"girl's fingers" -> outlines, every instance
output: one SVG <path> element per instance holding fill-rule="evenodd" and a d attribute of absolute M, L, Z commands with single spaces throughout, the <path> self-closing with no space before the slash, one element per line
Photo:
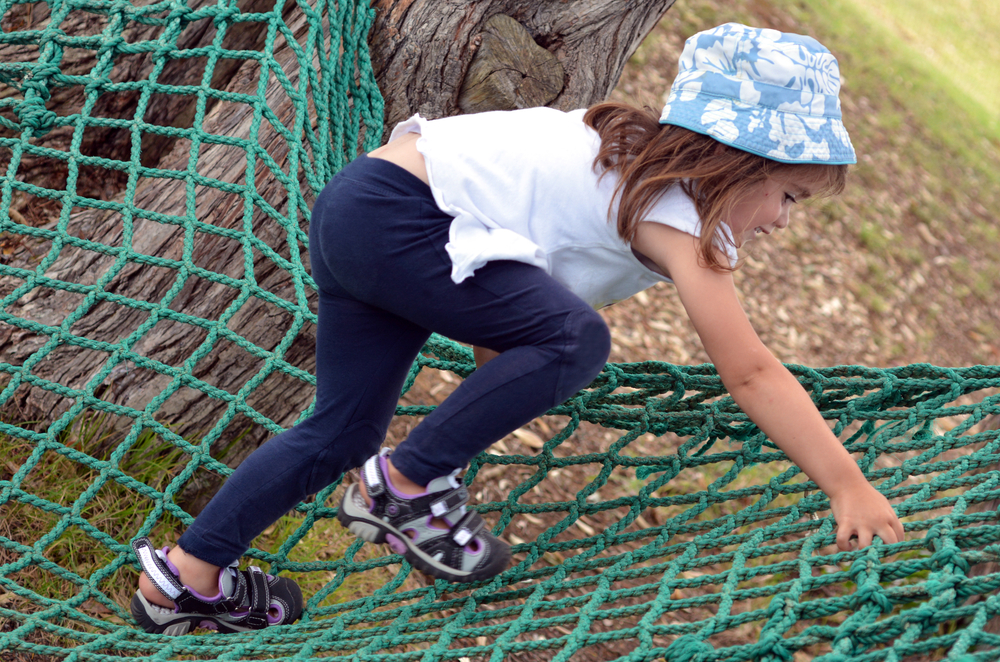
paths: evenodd
<path fill-rule="evenodd" d="M 858 532 L 858 548 L 861 549 L 865 548 L 871 544 L 873 536 L 873 532 L 867 529 L 865 529 Z"/>
<path fill-rule="evenodd" d="M 836 540 L 838 548 L 842 551 L 850 551 L 851 547 L 850 540 L 852 535 L 856 535 L 856 531 L 852 528 L 844 526 L 839 526 L 837 533 Z"/>
<path fill-rule="evenodd" d="M 891 522 L 882 530 L 878 532 L 878 534 L 886 544 L 892 544 L 897 542 L 901 542 L 904 538 L 904 534 L 901 523 L 896 519 Z"/>
<path fill-rule="evenodd" d="M 897 516 L 892 523 L 892 527 L 897 536 L 897 542 L 902 542 L 905 538 L 905 531 L 903 526 L 901 522 Z"/>

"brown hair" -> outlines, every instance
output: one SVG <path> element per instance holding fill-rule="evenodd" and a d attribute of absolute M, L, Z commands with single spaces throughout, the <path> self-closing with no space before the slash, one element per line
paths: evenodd
<path fill-rule="evenodd" d="M 614 199 L 619 200 L 617 230 L 623 241 L 632 242 L 637 225 L 662 194 L 674 186 L 679 186 L 693 200 L 702 223 L 698 252 L 702 264 L 717 271 L 732 271 L 732 266 L 721 264 L 714 249 L 720 247 L 716 239 L 718 227 L 729 214 L 733 206 L 756 184 L 794 168 L 797 175 L 815 184 L 812 195 L 835 195 L 845 187 L 847 166 L 828 164 L 785 164 L 726 145 L 710 137 L 673 125 L 659 123 L 659 113 L 650 108 L 639 109 L 625 104 L 610 102 L 590 107 L 583 120 L 600 134 L 601 146 L 594 163 L 595 171 L 617 170 L 619 175 Z"/>

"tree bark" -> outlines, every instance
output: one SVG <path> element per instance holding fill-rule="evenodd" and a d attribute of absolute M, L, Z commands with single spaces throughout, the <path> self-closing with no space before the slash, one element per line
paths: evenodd
<path fill-rule="evenodd" d="M 176 389 L 155 409 L 155 418 L 186 438 L 196 438 L 216 428 L 229 403 L 204 393 L 214 388 L 235 395 L 252 380 L 267 376 L 246 398 L 250 408 L 287 428 L 311 402 L 314 389 L 268 364 L 272 358 L 311 373 L 314 368 L 312 324 L 304 324 L 292 343 L 275 356 L 257 356 L 240 347 L 240 338 L 271 352 L 302 319 L 259 296 L 250 296 L 232 315 L 230 309 L 243 290 L 192 274 L 182 283 L 179 269 L 153 265 L 142 255 L 181 260 L 187 235 L 182 226 L 148 220 L 155 214 L 184 218 L 187 182 L 183 179 L 139 178 L 133 206 L 150 212 L 135 220 L 128 263 L 102 288 L 105 292 L 155 304 L 177 286 L 181 290 L 169 301 L 169 309 L 213 322 L 230 315 L 214 329 L 231 335 L 207 343 L 210 329 L 173 320 L 162 314 L 131 348 L 137 354 L 189 373 L 196 380 Z M 673 2 L 602 0 L 533 3 L 496 0 L 475 3 L 437 0 L 375 1 L 376 22 L 369 39 L 373 65 L 386 105 L 386 128 L 418 110 L 428 118 L 461 113 L 461 92 L 489 19 L 502 14 L 523 26 L 542 52 L 524 56 L 526 77 L 534 76 L 554 92 L 548 105 L 564 109 L 582 107 L 607 97 L 630 55 Z M 95 397 L 142 412 L 174 382 L 174 376 L 130 364 L 119 365 L 95 389 L 91 382 L 109 360 L 109 353 L 70 344 L 60 346 L 31 368 L 31 376 L 79 390 L 90 383 Z M 150 320 L 151 311 L 124 306 L 105 296 L 88 306 L 83 294 L 38 286 L 6 309 L 12 315 L 57 327 L 71 315 L 80 316 L 69 328 L 75 336 L 119 345 Z M 246 285 L 250 282 L 243 270 L 248 244 L 216 234 L 194 232 L 192 265 Z M 116 265 L 114 256 L 76 246 L 64 246 L 46 276 L 68 283 L 95 284 Z M 52 421 L 67 411 L 74 400 L 39 386 L 22 385 L 4 406 L 23 420 Z M 207 185 L 196 193 L 196 220 L 222 229 L 241 230 L 244 222 L 244 200 Z M 117 212 L 89 209 L 72 214 L 66 233 L 111 247 L 121 247 L 127 232 Z M 253 283 L 294 307 L 316 309 L 312 294 L 304 304 L 288 271 L 253 248 Z M 205 142 L 197 158 L 197 175 L 234 184 L 245 183 L 245 159 L 230 146 Z M 273 433 L 239 413 L 212 448 L 225 449 L 234 438 L 241 440 L 218 458 L 233 467 Z M 209 104 L 202 127 L 208 134 L 247 138 L 255 115 L 250 104 Z M 0 326 L 0 362 L 23 366 L 51 338 L 5 323 Z M 305 254 L 304 246 L 258 207 L 254 207 L 252 235 L 287 260 L 293 248 Z M 143 164 L 184 172 L 191 158 L 189 141 L 143 143 Z M 236 61 L 228 68 L 217 69 L 216 83 L 230 93 L 256 94 L 256 60 Z M 259 161 L 254 177 L 259 196 L 281 214 L 305 221 L 303 213 L 289 212 L 283 184 Z M 290 164 L 286 140 L 264 123 L 257 139 L 261 147 L 286 173 Z M 177 126 L 190 126 L 194 97 L 163 95 L 166 105 L 155 111 Z M 267 105 L 289 127 L 295 109 L 280 83 L 272 76 L 266 89 Z M 537 88 L 520 87 L 508 71 L 508 83 L 492 107 L 519 106 L 537 98 Z M 200 471 L 181 497 L 196 512 L 218 480 Z M 295 89 L 301 75 L 292 49 L 280 38 L 274 54 Z M 53 249 L 49 242 L 21 238 L 35 245 L 8 264 L 31 271 L 40 256 Z M 305 15 L 290 2 L 283 13 L 298 42 L 306 37 Z M 246 28 L 231 48 L 260 49 L 263 32 Z M 191 34 L 184 48 L 209 45 L 214 34 L 209 30 Z M 511 52 L 531 45 L 520 36 L 517 45 L 494 44 L 492 52 Z M 61 115 L 82 104 L 82 96 L 58 101 Z M 5 295 L 25 281 L 8 274 L 0 285 Z M 101 148 L 121 155 L 129 143 L 111 139 Z M 138 61 L 129 76 L 148 77 L 150 61 Z M 191 81 L 191 72 L 177 66 L 173 81 Z M 116 112 L 129 118 L 135 107 L 129 99 Z M 45 140 L 64 145 L 67 138 L 54 130 Z M 124 431 L 134 420 L 123 415 L 113 423 Z M 21 174 L 44 181 L 48 175 L 29 168 Z M 245 0 L 243 9 L 251 11 L 260 0 Z M 311 205 L 309 186 L 301 185 L 306 202 Z"/>
<path fill-rule="evenodd" d="M 553 54 L 564 70 L 563 87 L 547 106 L 564 110 L 586 107 L 603 100 L 612 92 L 627 62 L 639 44 L 671 6 L 674 0 L 583 0 L 526 2 L 522 0 L 493 0 L 475 3 L 458 0 L 374 0 L 377 16 L 369 41 L 375 73 L 385 102 L 385 130 L 415 113 L 431 118 L 461 114 L 460 98 L 464 80 L 492 16 L 506 15 L 522 25 L 538 45 Z"/>
<path fill-rule="evenodd" d="M 234 394 L 264 369 L 264 362 L 230 341 L 220 338 L 194 366 L 186 365 L 207 340 L 208 332 L 202 327 L 162 318 L 131 347 L 133 353 L 184 370 L 209 387 Z M 37 287 L 6 310 L 15 316 L 57 327 L 71 315 L 84 314 L 69 328 L 72 335 L 99 342 L 119 344 L 150 320 L 150 312 L 104 300 L 87 307 L 84 296 L 64 289 Z M 228 403 L 206 395 L 203 387 L 182 386 L 156 408 L 155 418 L 186 438 L 196 438 L 213 429 L 224 413 Z M 173 376 L 127 363 L 118 365 L 93 391 L 99 399 L 141 411 L 171 384 Z M 253 295 L 223 325 L 243 339 L 267 351 L 273 350 L 296 321 L 293 315 Z M 31 375 L 75 389 L 84 389 L 105 366 L 109 353 L 62 344 L 31 370 Z M 286 428 L 307 407 L 312 394 L 299 379 L 271 371 L 260 390 L 248 395 L 246 403 Z M 160 302 L 177 283 L 180 271 L 130 259 L 102 290 L 142 302 Z M 241 293 L 231 287 L 191 275 L 170 302 L 169 309 L 210 321 L 219 319 Z M 191 264 L 245 283 L 244 260 L 247 244 L 209 233 L 194 233 Z M 131 254 L 180 261 L 184 258 L 185 227 L 137 218 L 132 229 Z M 96 284 L 116 263 L 108 254 L 65 246 L 45 276 L 65 283 Z M 151 215 L 185 216 L 186 182 L 182 179 L 141 179 L 132 204 Z M 51 421 L 65 413 L 75 401 L 43 388 L 22 385 L 5 404 L 23 419 Z M 119 213 L 88 209 L 71 217 L 66 233 L 111 247 L 124 247 L 124 226 Z M 243 226 L 243 200 L 214 186 L 200 189 L 197 202 L 198 221 L 234 231 Z M 245 183 L 245 159 L 230 146 L 207 142 L 199 152 L 198 171 L 202 177 L 236 185 Z M 217 104 L 207 112 L 201 127 L 210 134 L 247 140 L 254 117 L 253 108 L 245 104 Z M 5 324 L 0 329 L 0 355 L 4 362 L 23 366 L 51 337 Z M 297 306 L 294 279 L 273 260 L 254 250 L 253 280 L 260 289 Z M 248 443 L 237 445 L 221 460 L 235 466 L 270 434 L 263 427 L 238 414 L 219 439 L 219 448 L 243 434 Z M 282 215 L 288 214 L 286 188 L 258 158 L 254 180 L 256 193 Z M 253 236 L 287 260 L 290 254 L 289 232 L 263 212 L 253 218 Z M 308 325 L 283 354 L 284 363 L 312 372 L 314 335 Z M 284 173 L 289 170 L 287 142 L 265 124 L 258 133 L 258 146 L 272 157 Z M 181 497 L 196 511 L 218 481 L 213 475 L 198 473 Z M 185 171 L 190 159 L 191 143 L 177 140 L 156 165 L 162 170 Z M 294 114 L 292 102 L 280 84 L 269 85 L 264 98 L 276 115 L 290 124 Z M 241 67 L 222 89 L 231 93 L 253 94 L 257 85 L 257 68 Z M 282 39 L 274 55 L 293 87 L 298 85 L 300 71 L 294 53 Z M 286 20 L 296 39 L 304 38 L 308 28 L 304 13 L 294 11 Z M 107 422 L 110 427 L 124 432 L 134 421 L 124 416 Z M 5 292 L 22 283 L 8 276 Z M 304 246 L 293 237 L 296 250 L 305 255 Z M 48 252 L 43 244 L 34 254 Z M 308 198 L 309 186 L 299 186 Z M 308 306 L 315 312 L 314 296 Z"/>
<path fill-rule="evenodd" d="M 162 39 L 173 45 L 175 50 L 184 50 L 211 43 L 216 30 L 210 20 L 197 21 L 182 29 L 177 19 L 165 26 L 125 21 L 121 15 L 74 11 L 60 22 L 59 28 L 71 37 L 100 35 L 105 32 L 116 32 L 119 24 L 122 39 L 131 45 Z M 126 54 L 114 59 L 107 71 L 100 71 L 97 50 L 70 47 L 55 58 L 61 76 L 93 76 L 105 73 L 114 84 L 148 79 L 159 59 L 150 52 Z M 90 125 L 83 131 L 80 154 L 126 162 L 130 161 L 132 133 L 126 129 Z M 17 169 L 18 179 L 51 190 L 65 190 L 68 172 L 66 160 L 34 152 L 23 155 Z M 156 94 L 141 119 L 148 124 L 171 127 L 191 126 L 198 97 L 179 94 Z M 75 192 L 82 197 L 110 201 L 125 189 L 128 174 L 119 170 L 104 170 L 100 174 L 83 169 Z M 88 116 L 96 118 L 134 119 L 141 91 L 134 88 L 99 95 Z M 48 4 L 13 5 L 0 21 L 4 32 L 44 30 L 51 20 Z M 201 59 L 166 59 L 156 81 L 162 86 L 188 86 L 200 84 L 204 68 Z M 66 117 L 81 112 L 85 99 L 81 85 L 52 86 L 44 107 L 55 117 Z M 257 50 L 263 45 L 265 23 L 243 22 L 229 27 L 222 45 L 227 48 Z M 143 165 L 155 166 L 177 139 L 171 136 L 149 132 L 142 137 L 141 156 Z M 42 55 L 33 43 L 0 43 L 0 63 L 35 65 Z M 31 145 L 69 153 L 76 126 L 60 126 L 35 136 Z M 239 60 L 223 59 L 213 68 L 212 88 L 221 89 L 231 79 L 239 65 Z M 30 195 L 16 195 L 11 207 L 24 216 L 39 205 L 54 208 L 59 206 Z M 240 11 L 249 13 L 268 11 L 274 0 L 241 0 Z M 21 84 L 0 85 L 0 99 L 22 99 L 25 87 Z M 188 7 L 193 11 L 216 4 L 207 0 L 190 0 Z M 17 134 L 11 129 L 0 126 L 0 137 L 16 138 Z M 210 110 L 219 100 L 209 96 L 205 101 Z"/>

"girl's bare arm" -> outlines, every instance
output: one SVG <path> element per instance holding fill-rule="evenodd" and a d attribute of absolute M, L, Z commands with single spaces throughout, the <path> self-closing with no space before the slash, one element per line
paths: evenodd
<path fill-rule="evenodd" d="M 738 405 L 828 496 L 838 525 L 837 543 L 843 549 L 849 549 L 851 535 L 857 535 L 859 547 L 867 546 L 875 534 L 890 543 L 903 539 L 902 526 L 887 500 L 867 480 L 851 456 L 831 431 L 808 395 L 796 379 L 765 347 L 753 329 L 740 303 L 730 274 L 716 272 L 699 265 L 693 237 L 670 227 L 644 221 L 639 225 L 633 246 L 670 273 L 683 304 L 723 382 Z"/>

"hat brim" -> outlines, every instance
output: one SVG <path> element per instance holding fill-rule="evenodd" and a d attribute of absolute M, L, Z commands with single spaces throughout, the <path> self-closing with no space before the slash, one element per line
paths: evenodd
<path fill-rule="evenodd" d="M 751 106 L 732 99 L 726 99 L 731 108 L 736 106 L 739 112 L 708 112 L 705 103 L 667 102 L 659 123 L 676 125 L 713 138 L 725 144 L 778 162 L 792 164 L 856 164 L 857 158 L 840 118 L 805 116 L 795 113 Z"/>

